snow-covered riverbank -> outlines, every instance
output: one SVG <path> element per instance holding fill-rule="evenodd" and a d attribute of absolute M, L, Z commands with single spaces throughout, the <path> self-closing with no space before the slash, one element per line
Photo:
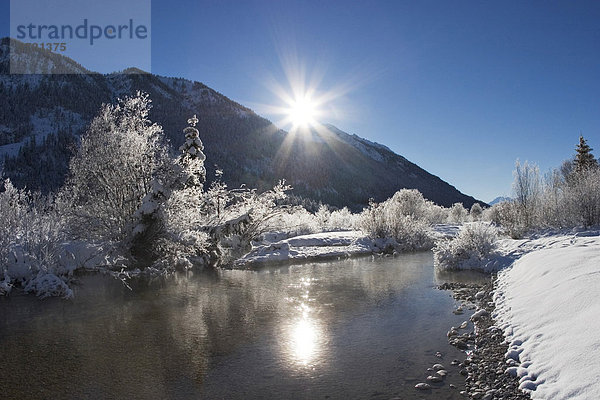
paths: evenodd
<path fill-rule="evenodd" d="M 598 354 L 600 350 L 600 301 L 598 297 L 600 285 L 600 237 L 598 232 L 580 232 L 571 234 L 544 236 L 528 240 L 512 241 L 507 240 L 501 243 L 502 253 L 509 259 L 517 259 L 514 263 L 499 273 L 495 296 L 496 310 L 495 318 L 498 326 L 503 329 L 510 346 L 507 358 L 520 362 L 506 372 L 520 376 L 521 389 L 530 390 L 532 399 L 600 399 L 600 382 L 597 378 L 600 365 Z"/>
<path fill-rule="evenodd" d="M 250 252 L 236 261 L 236 267 L 243 268 L 285 262 L 338 258 L 344 258 L 370 254 L 376 251 L 373 241 L 360 231 L 342 231 L 340 232 L 329 232 L 299 236 L 257 246 Z"/>
<path fill-rule="evenodd" d="M 255 246 L 249 253 L 234 262 L 237 268 L 246 268 L 285 262 L 324 260 L 339 258 L 345 258 L 380 253 L 391 253 L 402 250 L 402 246 L 392 238 L 386 239 L 372 239 L 366 233 L 359 231 L 337 231 L 335 232 L 327 232 L 298 236 L 281 240 L 267 241 Z M 455 236 L 458 232 L 460 224 L 439 224 L 432 227 L 428 234 L 432 240 L 446 239 Z"/>

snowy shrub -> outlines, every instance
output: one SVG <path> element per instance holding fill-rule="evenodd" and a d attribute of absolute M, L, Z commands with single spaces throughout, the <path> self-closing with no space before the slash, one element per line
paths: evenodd
<path fill-rule="evenodd" d="M 387 230 L 386 218 L 383 205 L 374 202 L 370 202 L 368 207 L 364 209 L 360 215 L 359 228 L 369 234 L 373 238 L 385 238 L 390 236 Z"/>
<path fill-rule="evenodd" d="M 6 266 L 8 261 L 8 257 L 12 247 L 15 243 L 21 222 L 27 214 L 28 202 L 24 192 L 15 188 L 8 179 L 2 183 L 4 191 L 0 193 L 0 265 L 2 268 L 2 275 L 5 275 Z"/>
<path fill-rule="evenodd" d="M 401 189 L 394 194 L 391 199 L 387 200 L 387 206 L 391 208 L 389 211 L 397 215 L 409 216 L 413 218 L 422 220 L 427 219 L 430 209 L 434 204 L 430 201 L 426 200 L 418 190 L 414 189 Z"/>
<path fill-rule="evenodd" d="M 260 193 L 253 189 L 242 188 L 233 190 L 226 190 L 223 184 L 215 193 L 220 193 L 218 200 L 214 198 L 208 202 L 211 207 L 202 207 L 205 220 L 204 228 L 208 233 L 212 243 L 210 249 L 216 258 L 223 254 L 239 254 L 251 248 L 251 242 L 256 240 L 269 231 L 280 231 L 286 227 L 282 225 L 282 219 L 295 208 L 279 204 L 287 197 L 286 192 L 292 188 L 281 181 L 270 190 Z M 307 215 L 314 216 L 304 210 Z M 215 210 L 215 204 L 219 205 Z"/>
<path fill-rule="evenodd" d="M 426 211 L 425 218 L 429 223 L 434 224 L 442 224 L 448 221 L 449 209 L 430 203 Z"/>
<path fill-rule="evenodd" d="M 154 267 L 170 268 L 179 266 L 188 268 L 210 250 L 211 242 L 208 232 L 212 218 L 218 221 L 221 219 L 220 196 L 224 197 L 224 203 L 228 197 L 226 186 L 219 180 L 212 184 L 207 193 L 203 191 L 206 178 L 204 147 L 195 126 L 198 121 L 195 115 L 187 121 L 190 126 L 184 128 L 185 142 L 180 148 L 181 153 L 174 163 L 163 162 L 163 170 L 171 179 L 162 179 L 165 185 L 161 185 L 161 173 L 154 177 L 152 190 L 147 194 L 136 214 L 138 222 L 132 247 L 132 254 L 146 253 L 150 255 L 146 263 L 153 263 Z"/>
<path fill-rule="evenodd" d="M 206 260 L 202 257 L 209 251 L 210 239 L 207 233 L 196 230 L 185 230 L 183 231 L 173 232 L 169 235 L 165 235 L 159 238 L 155 243 L 154 253 L 160 255 L 153 260 L 152 267 L 160 271 L 176 269 L 189 269 L 195 264 L 202 263 Z"/>
<path fill-rule="evenodd" d="M 567 208 L 565 193 L 565 181 L 558 170 L 554 170 L 553 172 L 547 175 L 543 186 L 537 216 L 538 224 L 543 227 L 560 228 L 568 227 L 572 225 L 573 214 Z"/>
<path fill-rule="evenodd" d="M 60 262 L 63 251 L 66 231 L 64 221 L 51 199 L 45 198 L 38 194 L 16 189 L 8 179 L 4 183 L 4 191 L 0 193 L 0 277 L 2 281 L 0 285 L 0 292 L 6 294 L 16 283 L 24 287 L 26 291 L 33 291 L 39 296 L 60 295 L 70 298 L 72 294 L 63 280 L 71 271 L 68 266 L 64 267 Z M 67 289 L 63 290 L 54 289 L 57 285 Z M 59 279 L 62 283 L 58 284 Z M 54 282 L 51 286 L 50 281 Z"/>
<path fill-rule="evenodd" d="M 54 296 L 58 297 L 69 298 L 73 298 L 73 292 L 65 282 L 64 280 L 52 273 L 41 271 L 32 279 L 28 280 L 24 288 L 25 292 L 34 294 L 42 299 L 48 297 Z"/>
<path fill-rule="evenodd" d="M 326 226 L 328 231 L 353 230 L 357 228 L 358 224 L 358 215 L 353 213 L 346 207 L 342 208 L 342 209 L 331 212 L 329 219 Z"/>
<path fill-rule="evenodd" d="M 397 241 L 399 250 L 405 251 L 424 250 L 431 249 L 433 245 L 433 240 L 431 236 L 430 225 L 426 220 L 420 220 L 410 216 L 398 216 L 390 226 L 391 236 Z"/>
<path fill-rule="evenodd" d="M 318 211 L 314 215 L 319 228 L 319 231 L 324 232 L 348 230 L 352 230 L 356 227 L 358 219 L 357 215 L 354 214 L 346 207 L 339 210 L 330 211 L 327 206 L 321 205 Z"/>
<path fill-rule="evenodd" d="M 498 236 L 497 229 L 488 223 L 482 222 L 476 222 L 474 223 L 468 223 L 462 226 L 457 236 L 451 240 L 439 241 L 433 249 L 434 255 L 434 260 L 436 267 L 443 270 L 462 269 L 476 269 L 482 267 L 482 263 L 492 255 L 495 249 Z"/>
<path fill-rule="evenodd" d="M 361 213 L 359 227 L 373 238 L 393 238 L 397 243 L 397 247 L 402 250 L 418 250 L 431 248 L 433 244 L 431 236 L 431 225 L 426 218 L 428 203 L 417 190 L 402 189 L 391 198 L 379 204 L 373 202 Z"/>
<path fill-rule="evenodd" d="M 578 166 L 576 157 L 573 161 L 567 161 L 559 168 L 548 174 L 544 180 L 540 179 L 538 166 L 526 162 L 522 164 L 517 161 L 514 173 L 513 194 L 514 200 L 497 204 L 484 212 L 484 218 L 500 226 L 513 238 L 519 238 L 531 231 L 540 228 L 570 228 L 578 226 L 589 227 L 600 224 L 600 168 L 590 161 L 589 166 Z"/>
<path fill-rule="evenodd" d="M 483 209 L 479 203 L 474 203 L 471 207 L 470 211 L 469 213 L 472 221 L 479 221 L 481 218 L 483 213 Z"/>
<path fill-rule="evenodd" d="M 278 202 L 286 198 L 286 192 L 290 190 L 290 186 L 281 181 L 271 189 L 259 194 L 254 190 L 248 190 L 238 193 L 237 203 L 229 207 L 227 211 L 238 218 L 244 216 L 248 216 L 249 223 L 241 228 L 237 233 L 240 237 L 242 242 L 245 246 L 249 245 L 251 241 L 269 231 L 277 228 L 276 221 L 276 217 L 285 213 L 289 207 L 285 206 L 279 206 Z"/>
<path fill-rule="evenodd" d="M 514 239 L 519 239 L 530 229 L 525 225 L 519 208 L 515 202 L 511 201 L 505 201 L 493 205 L 486 213 L 486 218 L 491 222 L 497 226 L 499 226 L 510 236 Z"/>
<path fill-rule="evenodd" d="M 585 228 L 600 224 L 600 169 L 596 168 L 594 169 L 584 170 L 577 173 L 573 176 L 565 190 L 565 198 L 566 207 L 571 213 L 573 221 L 577 225 L 582 224 Z"/>
<path fill-rule="evenodd" d="M 316 223 L 317 223 L 321 231 L 327 231 L 328 229 L 328 223 L 330 219 L 331 215 L 331 211 L 329 209 L 326 205 L 320 204 L 319 208 L 315 214 Z"/>
<path fill-rule="evenodd" d="M 461 203 L 454 203 L 448 212 L 448 217 L 447 222 L 460 224 L 466 221 L 468 216 L 468 212 Z"/>
<path fill-rule="evenodd" d="M 285 237 L 291 237 L 315 233 L 323 231 L 323 228 L 317 216 L 300 207 L 294 207 L 279 215 L 278 215 L 274 221 L 275 228 L 278 232 L 283 233 Z"/>

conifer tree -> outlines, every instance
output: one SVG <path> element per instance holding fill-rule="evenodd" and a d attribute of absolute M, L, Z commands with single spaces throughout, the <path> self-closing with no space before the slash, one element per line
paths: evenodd
<path fill-rule="evenodd" d="M 203 152 L 204 147 L 199 137 L 199 131 L 195 127 L 198 122 L 196 115 L 186 121 L 191 125 L 183 129 L 186 139 L 183 145 L 179 149 L 182 153 L 180 157 L 180 162 L 184 169 L 184 174 L 183 185 L 187 188 L 196 188 L 201 191 L 206 180 L 206 171 L 204 165 L 206 157 Z"/>
<path fill-rule="evenodd" d="M 581 135 L 578 146 L 577 144 L 576 150 L 577 154 L 574 160 L 574 168 L 576 173 L 580 173 L 598 167 L 598 163 L 594 156 L 593 156 L 591 152 L 593 149 L 587 144 L 585 139 Z"/>

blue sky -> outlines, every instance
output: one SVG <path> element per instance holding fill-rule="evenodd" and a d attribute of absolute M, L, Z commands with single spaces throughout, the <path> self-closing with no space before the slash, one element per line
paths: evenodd
<path fill-rule="evenodd" d="M 271 114 L 269 106 L 281 106 L 281 99 L 272 91 L 273 81 L 288 89 L 290 71 L 304 70 L 306 82 L 318 82 L 316 93 L 335 93 L 334 98 L 322 107 L 321 122 L 329 122 L 343 130 L 383 144 L 468 194 L 487 201 L 499 195 L 510 194 L 514 162 L 517 158 L 538 163 L 542 171 L 558 165 L 573 154 L 581 132 L 600 156 L 600 2 L 466 1 L 176 1 L 152 0 L 152 73 L 198 80 L 274 121 L 281 117 Z M 0 18 L 4 37 L 8 31 L 7 13 L 2 12 Z"/>

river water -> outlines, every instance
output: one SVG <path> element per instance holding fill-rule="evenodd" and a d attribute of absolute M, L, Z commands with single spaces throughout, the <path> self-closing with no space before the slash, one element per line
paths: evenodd
<path fill-rule="evenodd" d="M 449 366 L 452 359 L 461 357 L 461 353 L 447 344 L 446 333 L 450 326 L 458 326 L 469 315 L 456 316 L 451 311 L 456 305 L 449 292 L 435 289 L 440 283 L 456 281 L 483 281 L 485 277 L 478 274 L 435 272 L 431 252 L 385 258 L 365 258 L 277 267 L 257 271 L 223 270 L 180 274 L 166 279 L 134 282 L 132 291 L 114 279 L 97 274 L 80 277 L 75 288 L 75 300 L 48 299 L 41 301 L 31 296 L 16 294 L 0 299 L 0 398 L 15 399 L 242 399 L 264 398 L 285 399 L 459 399 L 458 389 L 449 389 L 449 382 L 461 387 L 464 383 L 456 367 Z M 428 366 L 442 362 L 450 372 L 444 385 L 429 392 L 418 392 L 413 385 L 426 379 Z"/>

